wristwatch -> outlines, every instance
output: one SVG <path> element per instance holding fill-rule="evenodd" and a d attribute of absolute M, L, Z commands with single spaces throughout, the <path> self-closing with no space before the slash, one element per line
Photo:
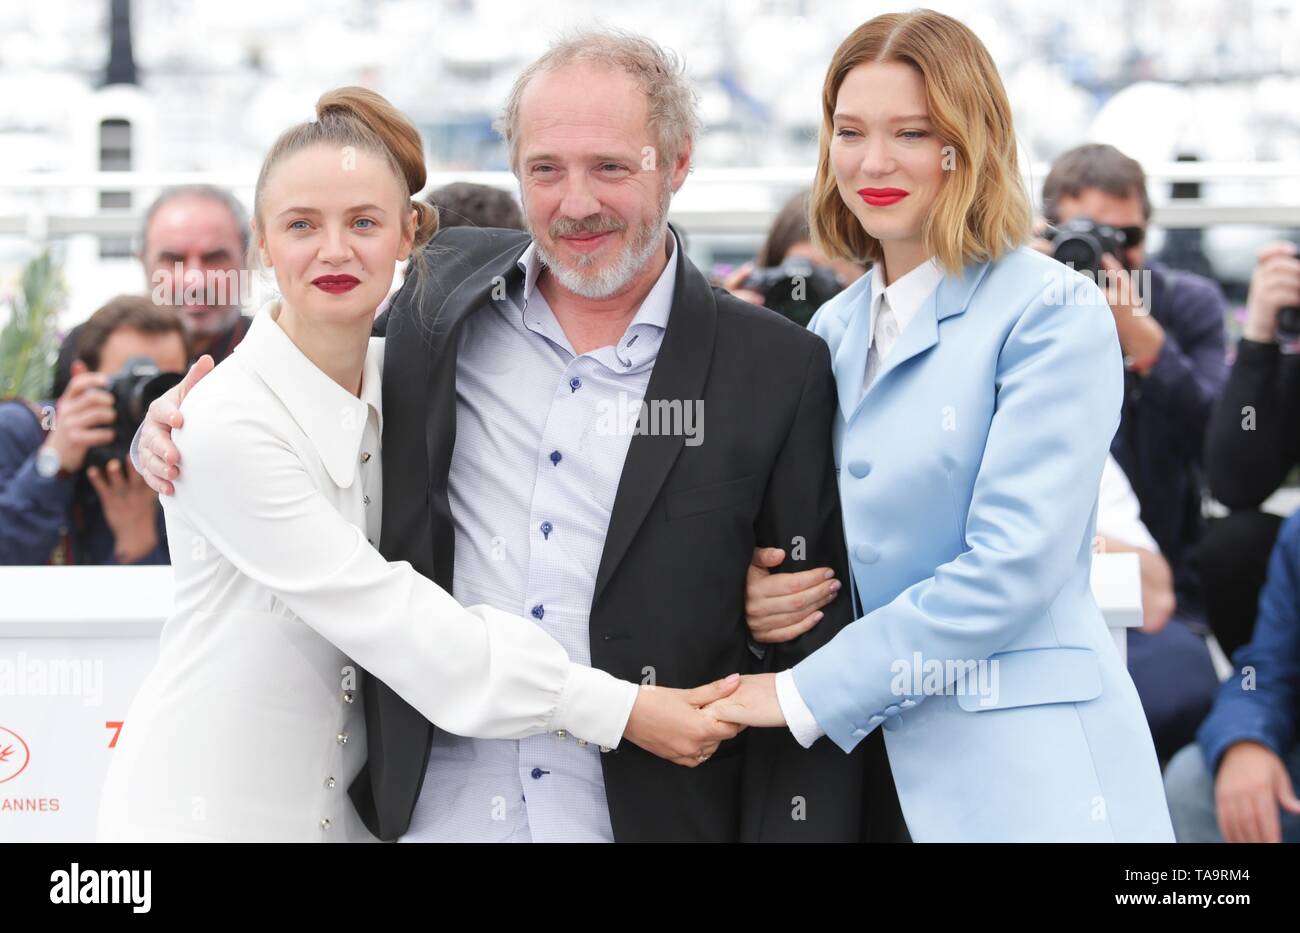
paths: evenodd
<path fill-rule="evenodd" d="M 48 444 L 41 447 L 36 454 L 34 467 L 38 475 L 46 479 L 53 479 L 59 476 L 63 471 L 63 465 L 59 452 Z"/>

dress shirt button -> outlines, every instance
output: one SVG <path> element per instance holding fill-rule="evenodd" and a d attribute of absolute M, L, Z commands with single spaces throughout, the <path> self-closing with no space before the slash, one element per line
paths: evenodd
<path fill-rule="evenodd" d="M 544 607 L 542 604 L 538 604 L 531 608 L 531 613 L 534 618 L 541 620 L 544 615 Z"/>
<path fill-rule="evenodd" d="M 347 744 L 349 737 L 347 733 L 340 733 L 336 736 L 336 740 L 339 745 L 342 746 Z"/>
<path fill-rule="evenodd" d="M 878 714 L 870 717 L 868 721 L 868 725 L 874 727 L 879 725 L 885 721 L 885 717 Z"/>
<path fill-rule="evenodd" d="M 852 737 L 860 739 L 866 736 L 867 732 L 859 728 L 855 728 L 851 733 Z"/>
<path fill-rule="evenodd" d="M 334 788 L 336 785 L 336 780 L 331 776 L 326 778 L 324 784 L 325 788 L 330 789 Z"/>
<path fill-rule="evenodd" d="M 320 827 L 323 831 L 329 829 L 330 825 L 330 820 L 327 818 L 322 818 L 320 821 Z"/>
<path fill-rule="evenodd" d="M 567 733 L 565 730 L 561 729 L 555 731 L 555 735 L 558 739 L 562 740 L 567 738 Z"/>
<path fill-rule="evenodd" d="M 863 543 L 854 547 L 854 555 L 855 559 L 864 564 L 874 564 L 879 558 L 879 551 L 871 545 Z"/>
<path fill-rule="evenodd" d="M 861 460 L 856 460 L 849 463 L 848 467 L 851 475 L 857 478 L 863 478 L 870 472 L 871 466 L 869 462 Z"/>
<path fill-rule="evenodd" d="M 599 751 L 602 753 L 607 753 L 611 751 L 611 747 L 599 746 Z"/>
<path fill-rule="evenodd" d="M 367 506 L 371 503 L 371 498 L 366 494 L 363 498 L 363 504 Z"/>
<path fill-rule="evenodd" d="M 530 773 L 531 777 L 536 780 L 540 780 L 544 774 L 550 773 L 538 767 L 534 767 Z"/>
<path fill-rule="evenodd" d="M 901 709 L 909 709 L 917 705 L 916 701 L 909 698 L 902 700 L 899 705 Z"/>
<path fill-rule="evenodd" d="M 900 710 L 900 706 L 891 704 L 884 709 L 883 712 L 886 716 L 894 716 L 898 714 Z"/>
<path fill-rule="evenodd" d="M 543 521 L 540 526 L 540 529 L 545 539 L 549 540 L 549 535 L 553 530 L 554 527 L 550 521 Z"/>
<path fill-rule="evenodd" d="M 561 453 L 557 450 L 555 450 L 550 453 L 549 458 L 553 465 L 558 465 L 562 458 Z"/>
<path fill-rule="evenodd" d="M 580 738 L 576 740 L 577 747 L 586 747 L 588 744 L 587 740 Z"/>
<path fill-rule="evenodd" d="M 582 385 L 581 379 L 575 376 L 569 381 L 569 385 L 571 392 L 576 392 Z"/>
<path fill-rule="evenodd" d="M 344 692 L 342 695 L 342 699 L 344 703 L 350 704 L 354 702 L 354 694 L 351 692 Z"/>
<path fill-rule="evenodd" d="M 369 462 L 372 456 L 370 452 L 362 452 L 360 458 L 361 462 L 365 463 Z"/>

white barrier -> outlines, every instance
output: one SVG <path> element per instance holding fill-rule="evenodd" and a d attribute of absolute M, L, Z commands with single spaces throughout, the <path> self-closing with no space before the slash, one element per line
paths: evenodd
<path fill-rule="evenodd" d="M 0 567 L 0 841 L 88 841 L 93 837 L 100 790 L 117 730 L 138 688 L 157 658 L 158 634 L 171 608 L 173 583 L 171 567 Z"/>
<path fill-rule="evenodd" d="M 43 841 L 87 841 L 93 838 L 100 789 L 118 729 L 143 678 L 156 661 L 158 634 L 172 606 L 172 575 L 170 567 L 0 567 L 0 842 Z M 1125 629 L 1141 623 L 1140 578 L 1136 554 L 1095 555 L 1091 583 L 1123 658 Z"/>

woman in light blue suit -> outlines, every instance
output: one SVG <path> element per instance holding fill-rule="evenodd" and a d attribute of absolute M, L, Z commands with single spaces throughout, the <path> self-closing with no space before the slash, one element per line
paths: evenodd
<path fill-rule="evenodd" d="M 821 308 L 809 325 L 829 343 L 838 390 L 835 449 L 858 620 L 790 671 L 747 677 L 735 695 L 708 708 L 721 719 L 758 726 L 787 725 L 805 746 L 825 735 L 847 752 L 881 726 L 905 819 L 914 841 L 1174 841 L 1156 756 L 1136 691 L 1091 595 L 1089 577 L 1100 476 L 1120 412 L 1123 367 L 1113 319 L 1101 292 L 1093 282 L 1025 246 L 1031 222 L 1006 95 L 988 53 L 970 30 L 948 16 L 921 11 L 877 17 L 855 31 L 838 49 L 825 81 L 819 167 L 811 203 L 814 239 L 827 255 L 875 263 L 869 273 Z"/>

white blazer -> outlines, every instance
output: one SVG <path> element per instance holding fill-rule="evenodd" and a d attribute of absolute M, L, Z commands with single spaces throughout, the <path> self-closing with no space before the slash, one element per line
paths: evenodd
<path fill-rule="evenodd" d="M 443 730 L 466 736 L 510 739 L 560 729 L 599 745 L 616 746 L 636 697 L 636 685 L 570 662 L 563 648 L 533 622 L 483 605 L 465 608 L 405 562 L 387 562 L 367 540 L 368 495 L 378 491 L 383 339 L 370 339 L 360 397 L 350 395 L 311 363 L 277 324 L 278 304 L 262 308 L 237 350 L 194 389 L 181 405 L 186 424 L 172 434 L 183 462 L 174 497 L 163 498 L 176 589 L 174 609 L 162 632 L 159 658 L 126 716 L 105 783 L 99 817 L 100 840 L 214 840 L 349 841 L 370 839 L 346 794 L 366 757 L 360 669 L 381 679 Z M 370 520 L 370 537 L 378 541 L 377 517 Z"/>

